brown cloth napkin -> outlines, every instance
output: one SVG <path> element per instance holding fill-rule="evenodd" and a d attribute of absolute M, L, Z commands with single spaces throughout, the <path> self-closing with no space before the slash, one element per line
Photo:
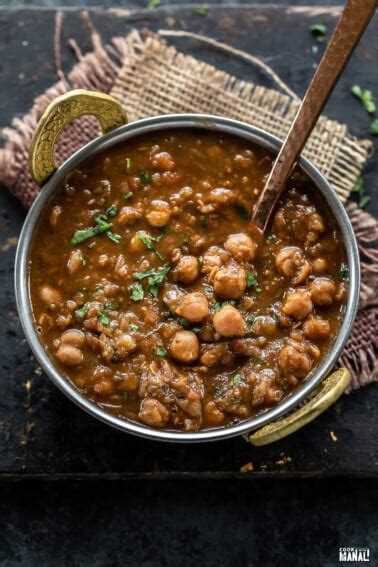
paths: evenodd
<path fill-rule="evenodd" d="M 146 116 L 177 112 L 205 112 L 232 117 L 255 125 L 284 138 L 300 101 L 269 67 L 249 54 L 242 53 L 244 58 L 258 64 L 286 94 L 248 82 L 241 81 L 226 73 L 178 51 L 159 37 L 148 33 L 144 39 L 135 31 L 125 38 L 113 38 L 109 45 L 103 46 L 97 32 L 92 29 L 93 51 L 83 56 L 73 40 L 70 45 L 76 50 L 79 61 L 65 78 L 60 70 L 61 79 L 37 98 L 29 112 L 22 119 L 14 118 L 11 128 L 4 128 L 3 133 L 7 141 L 0 153 L 0 180 L 26 207 L 30 206 L 39 190 L 30 177 L 27 161 L 31 138 L 39 118 L 49 102 L 59 95 L 73 88 L 83 88 L 111 93 L 126 107 L 130 121 Z M 346 207 L 356 233 L 361 257 L 362 285 L 358 318 L 339 362 L 351 370 L 353 378 L 352 385 L 353 389 L 378 379 L 377 344 L 377 323 L 378 223 L 372 216 L 361 210 L 353 203 L 347 203 Z M 343 201 L 347 199 L 368 156 L 371 144 L 368 140 L 358 140 L 349 134 L 346 126 L 322 116 L 303 153 L 318 167 L 331 183 Z M 98 125 L 93 117 L 83 117 L 66 127 L 57 144 L 56 155 L 59 161 L 63 160 L 99 134 Z M 199 36 L 195 37 L 227 51 L 234 56 L 239 56 L 241 52 L 223 44 Z"/>

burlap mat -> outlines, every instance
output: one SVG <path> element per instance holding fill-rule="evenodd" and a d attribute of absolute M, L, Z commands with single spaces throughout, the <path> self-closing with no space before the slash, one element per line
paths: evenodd
<path fill-rule="evenodd" d="M 261 66 L 269 77 L 286 93 L 238 80 L 233 76 L 177 51 L 159 37 L 149 34 L 144 39 L 135 31 L 125 38 L 114 38 L 110 44 L 104 47 L 96 31 L 92 27 L 93 52 L 83 56 L 75 42 L 71 39 L 71 46 L 76 52 L 79 62 L 66 77 L 61 72 L 58 56 L 57 67 L 61 80 L 36 99 L 29 113 L 22 118 L 13 119 L 12 127 L 2 130 L 7 140 L 4 150 L 0 150 L 0 179 L 26 207 L 30 206 L 38 191 L 28 172 L 27 161 L 31 137 L 41 113 L 54 97 L 73 88 L 85 88 L 111 93 L 126 107 L 130 121 L 156 114 L 182 112 L 205 112 L 232 117 L 255 125 L 283 138 L 298 107 L 299 100 L 271 69 L 252 56 L 205 38 L 197 38 Z M 354 389 L 369 382 L 378 381 L 377 344 L 377 323 L 378 223 L 372 216 L 358 209 L 354 203 L 348 203 L 347 208 L 358 239 L 362 263 L 362 288 L 358 318 L 340 361 L 352 371 Z M 331 183 L 343 201 L 347 199 L 368 155 L 372 143 L 367 140 L 358 140 L 350 135 L 345 125 L 322 117 L 305 148 L 304 154 L 318 167 Z M 56 154 L 60 161 L 98 134 L 98 125 L 92 117 L 83 117 L 66 128 L 57 145 Z M 57 29 L 59 33 L 61 22 L 58 16 Z"/>

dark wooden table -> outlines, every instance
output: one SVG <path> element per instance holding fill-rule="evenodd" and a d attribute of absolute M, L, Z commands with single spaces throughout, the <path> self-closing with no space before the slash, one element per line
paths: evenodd
<path fill-rule="evenodd" d="M 113 430 L 99 423 L 71 404 L 43 375 L 25 342 L 16 314 L 13 287 L 13 271 L 15 242 L 25 215 L 21 206 L 3 190 L 0 194 L 1 223 L 0 228 L 0 311 L 2 315 L 0 378 L 0 479 L 36 476 L 53 478 L 82 477 L 118 478 L 148 476 L 154 477 L 189 476 L 235 477 L 244 463 L 252 462 L 255 470 L 244 477 L 335 475 L 376 476 L 378 469 L 378 422 L 375 411 L 378 403 L 378 385 L 372 385 L 340 400 L 332 409 L 292 437 L 265 448 L 252 448 L 241 437 L 221 443 L 191 446 L 162 444 L 141 440 Z M 273 66 L 298 94 L 303 94 L 323 47 L 313 40 L 308 28 L 313 23 L 324 20 L 332 29 L 338 9 L 244 5 L 229 7 L 212 7 L 206 16 L 197 16 L 191 7 L 175 7 L 152 10 L 98 9 L 92 11 L 92 18 L 104 41 L 117 34 L 125 34 L 134 27 L 187 29 L 211 36 L 257 55 Z M 0 125 L 7 126 L 14 115 L 21 116 L 31 105 L 33 98 L 56 80 L 53 54 L 54 10 L 0 9 Z M 353 134 L 366 137 L 370 119 L 350 93 L 350 85 L 357 83 L 378 93 L 377 75 L 378 53 L 378 21 L 376 17 L 349 65 L 326 110 L 330 117 L 347 122 Z M 269 85 L 266 78 L 243 63 L 192 41 L 178 40 L 176 46 L 241 77 Z M 73 62 L 73 55 L 66 45 L 68 37 L 76 37 L 83 50 L 90 48 L 89 37 L 77 9 L 65 11 L 63 34 L 63 64 L 68 70 Z M 367 193 L 373 196 L 378 190 L 378 159 L 376 155 L 370 160 L 364 174 Z M 375 197 L 367 208 L 378 215 L 378 201 Z"/>

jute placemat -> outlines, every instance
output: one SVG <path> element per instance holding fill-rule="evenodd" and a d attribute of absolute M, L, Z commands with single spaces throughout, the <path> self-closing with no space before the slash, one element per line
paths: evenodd
<path fill-rule="evenodd" d="M 158 114 L 180 112 L 204 112 L 232 117 L 255 125 L 283 138 L 298 107 L 299 100 L 271 69 L 252 56 L 206 38 L 198 38 L 226 50 L 233 56 L 242 56 L 253 63 L 259 64 L 284 93 L 240 80 L 212 66 L 179 52 L 160 37 L 150 34 L 143 38 L 135 31 L 125 38 L 114 38 L 110 45 L 103 46 L 97 32 L 91 28 L 94 51 L 83 56 L 74 40 L 69 41 L 80 61 L 65 78 L 59 64 L 59 41 L 56 48 L 57 66 L 61 80 L 36 99 L 29 113 L 22 118 L 13 119 L 12 127 L 2 130 L 7 139 L 5 148 L 0 151 L 0 179 L 26 207 L 30 206 L 38 191 L 29 174 L 27 164 L 30 141 L 38 119 L 49 102 L 58 95 L 72 88 L 86 88 L 111 93 L 125 106 L 130 120 Z M 378 224 L 372 216 L 362 211 L 353 203 L 347 203 L 347 209 L 357 235 L 362 263 L 362 287 L 359 314 L 351 336 L 340 360 L 353 374 L 352 389 L 378 379 L 377 344 L 377 324 Z M 343 201 L 347 199 L 368 156 L 371 145 L 370 140 L 358 140 L 350 135 L 345 125 L 322 117 L 303 152 L 327 177 Z M 83 117 L 67 127 L 61 136 L 55 152 L 61 161 L 98 134 L 98 125 L 92 117 Z M 57 37 L 61 26 L 61 17 L 57 16 Z M 84 13 L 87 23 L 92 24 Z"/>

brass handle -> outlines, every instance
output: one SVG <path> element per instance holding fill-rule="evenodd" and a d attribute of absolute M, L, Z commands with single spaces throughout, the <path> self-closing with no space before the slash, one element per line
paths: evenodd
<path fill-rule="evenodd" d="M 324 380 L 318 392 L 311 398 L 309 402 L 288 416 L 275 421 L 248 435 L 248 441 L 255 446 L 260 446 L 272 443 L 285 437 L 298 430 L 329 408 L 341 395 L 349 384 L 351 380 L 351 373 L 345 368 L 340 368 L 334 372 Z"/>
<path fill-rule="evenodd" d="M 106 94 L 78 89 L 70 91 L 58 97 L 50 103 L 40 119 L 32 139 L 29 160 L 30 172 L 35 182 L 41 186 L 48 180 L 58 167 L 54 158 L 54 145 L 59 135 L 65 126 L 74 119 L 84 115 L 94 115 L 99 121 L 102 131 L 106 133 L 127 123 L 127 115 L 123 108 L 117 100 Z"/>

